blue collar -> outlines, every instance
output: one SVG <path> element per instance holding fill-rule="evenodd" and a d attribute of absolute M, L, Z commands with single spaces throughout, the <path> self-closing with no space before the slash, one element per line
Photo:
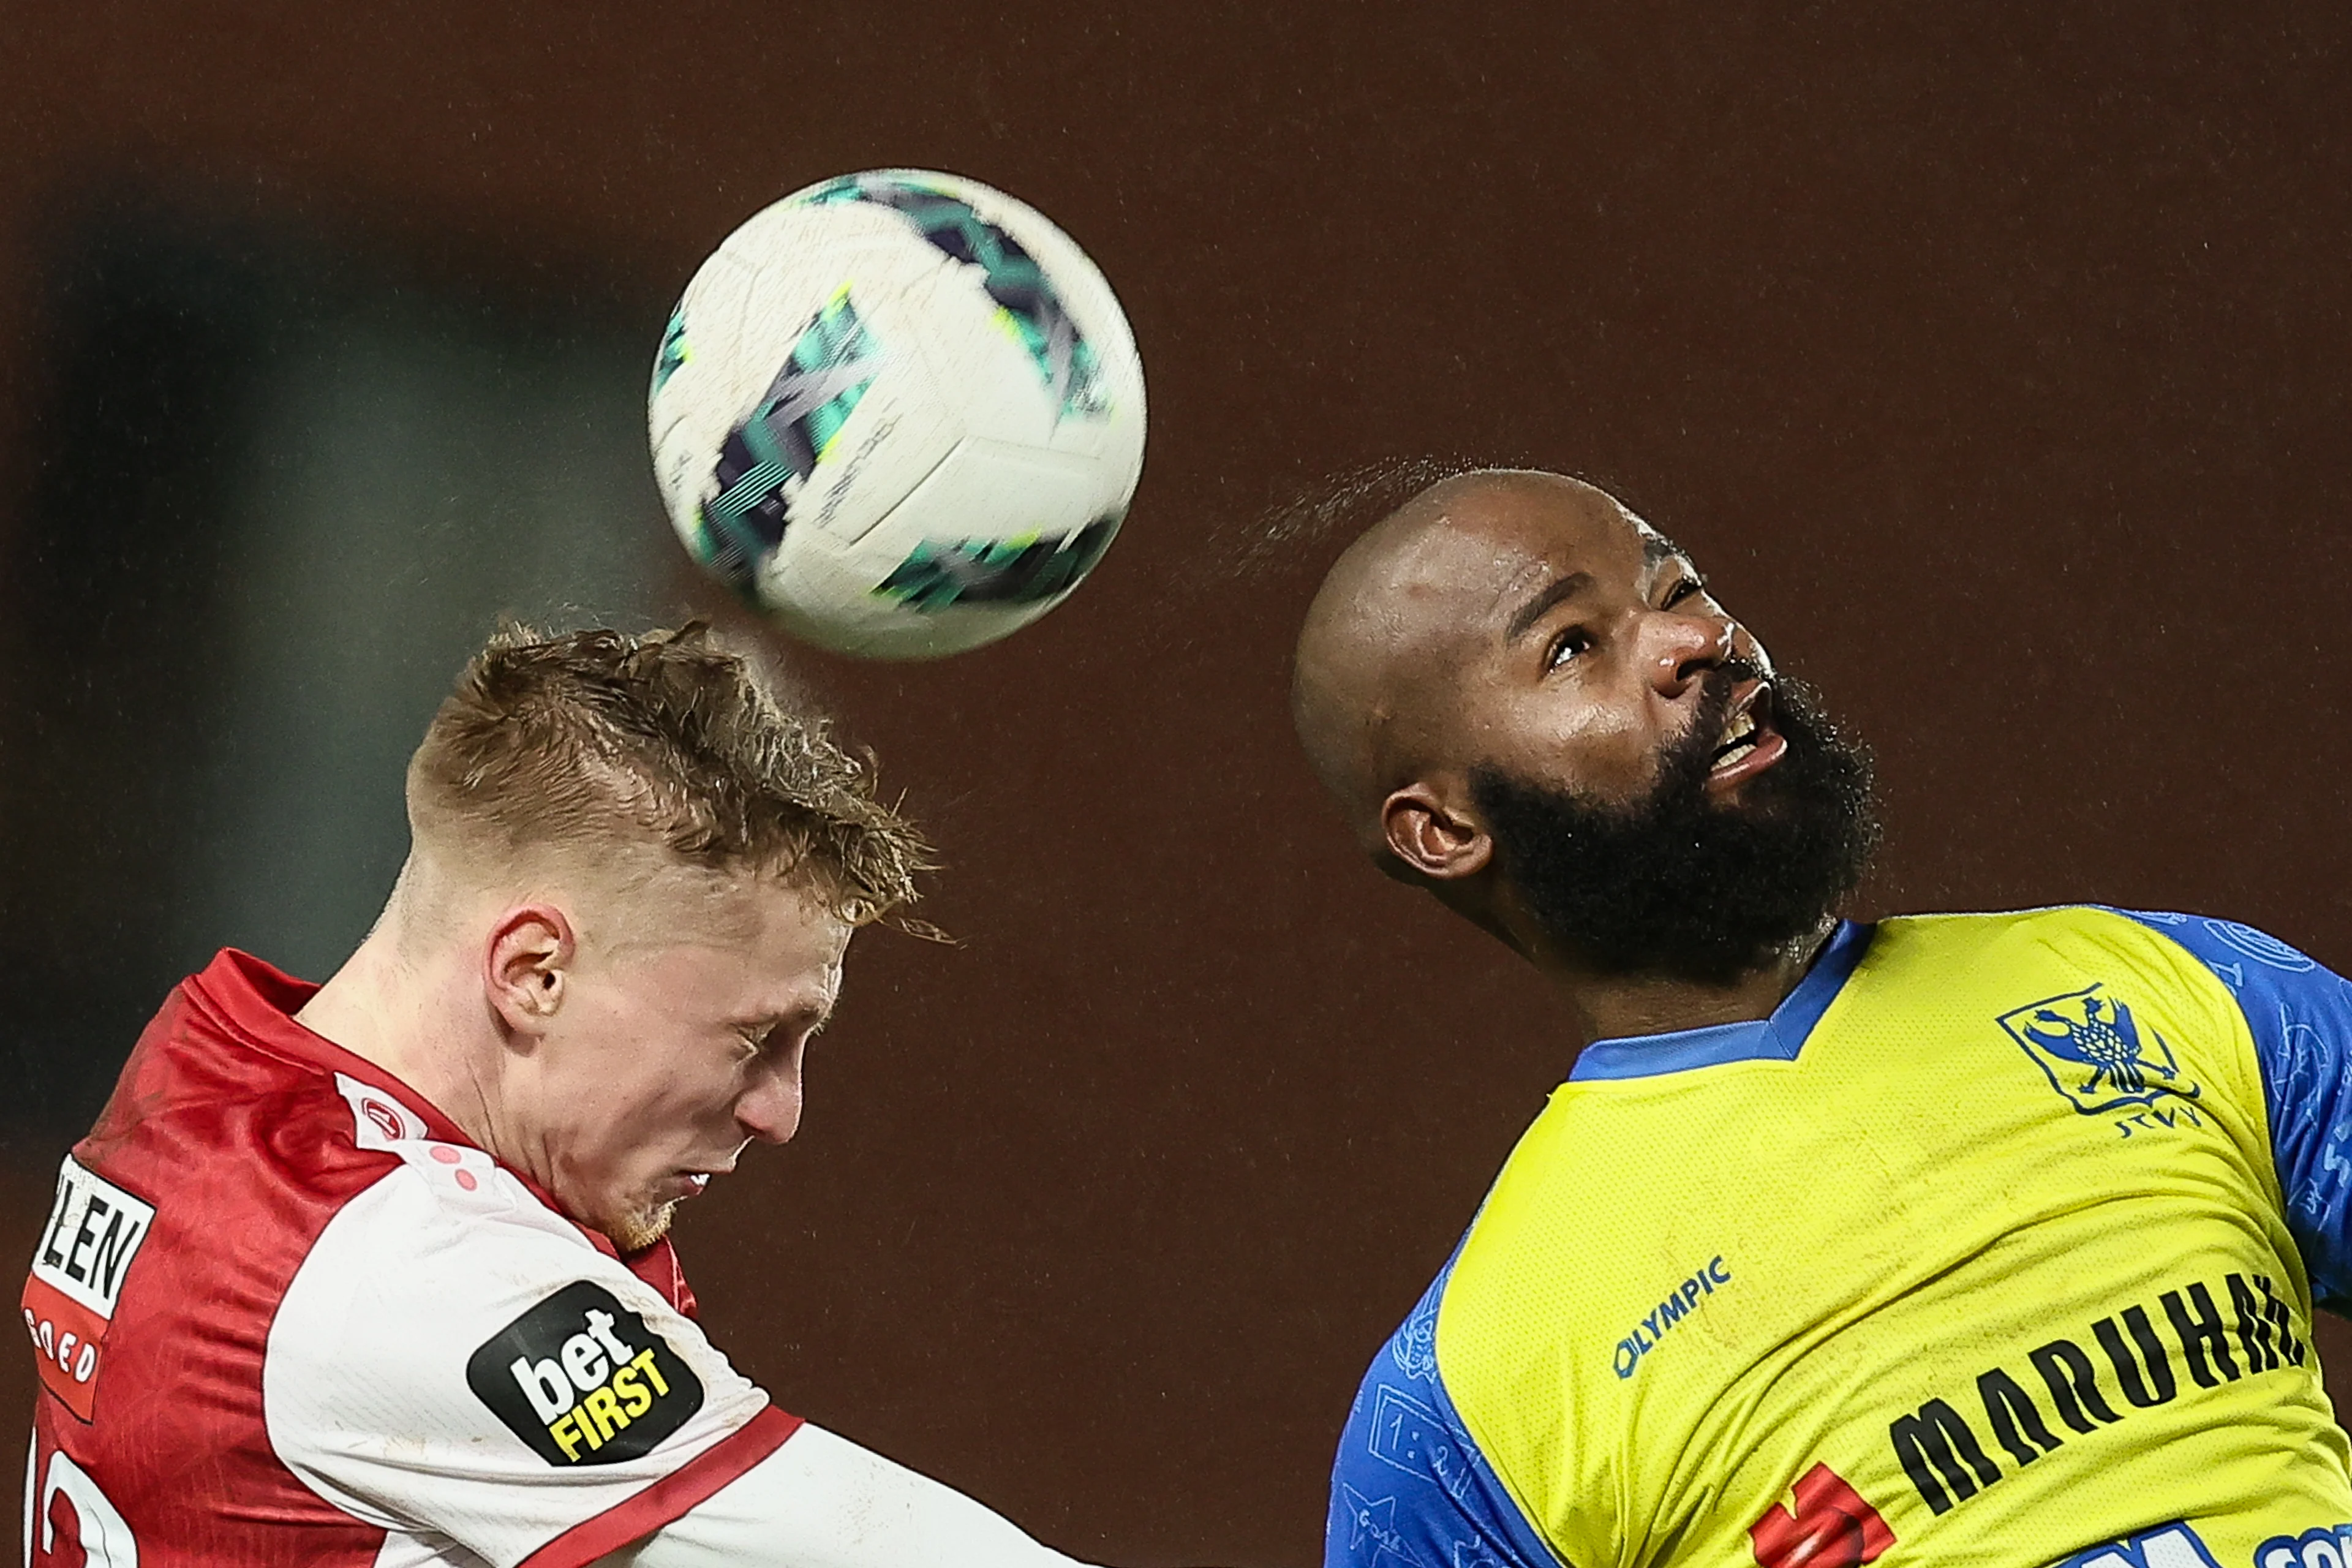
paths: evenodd
<path fill-rule="evenodd" d="M 1795 1060 L 1815 1026 L 1837 996 L 1868 946 L 1875 925 L 1843 920 L 1805 975 L 1768 1018 L 1659 1034 L 1603 1039 L 1586 1047 L 1569 1073 L 1570 1081 L 1622 1079 L 1661 1076 L 1727 1062 L 1758 1059 Z"/>

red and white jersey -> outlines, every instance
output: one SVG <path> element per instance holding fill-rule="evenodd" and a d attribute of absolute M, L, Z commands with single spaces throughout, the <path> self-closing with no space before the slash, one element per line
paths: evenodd
<path fill-rule="evenodd" d="M 573 1568 L 670 1524 L 774 1456 L 798 1426 L 707 1342 L 667 1243 L 626 1262 L 395 1080 L 291 1020 L 314 988 L 228 952 L 179 988 L 141 1038 L 98 1125 L 66 1161 L 22 1301 L 43 1378 L 27 1479 L 26 1562 L 110 1568 L 201 1563 Z M 741 1490 L 712 1511 L 758 1514 L 770 1489 Z M 827 1452 L 814 1431 L 803 1468 Z"/>

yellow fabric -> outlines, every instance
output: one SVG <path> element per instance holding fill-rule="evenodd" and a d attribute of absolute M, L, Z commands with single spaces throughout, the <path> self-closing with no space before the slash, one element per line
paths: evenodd
<path fill-rule="evenodd" d="M 1437 1366 L 1461 1420 L 1526 1515 L 1573 1568 L 1755 1563 L 1759 1497 L 1801 1513 L 1791 1489 L 1818 1464 L 1851 1487 L 1893 1533 L 1875 1562 L 2029 1568 L 2184 1517 L 2223 1568 L 2250 1568 L 2262 1541 L 2352 1521 L 2347 1451 L 2308 1350 L 2311 1291 L 2284 1223 L 2253 1041 L 2230 992 L 2189 952 L 2124 916 L 2083 909 L 1886 921 L 1795 1059 L 1734 1060 L 1653 1077 L 1566 1083 L 1513 1154 L 1460 1251 L 1437 1315 Z M 2109 1113 L 2085 1114 L 2064 1089 L 2093 1072 L 2021 1043 L 2017 1030 L 2065 1034 L 2031 1004 L 2081 1021 L 2083 993 L 2130 1008 L 2143 1075 L 2164 1091 Z M 1940 1399 L 1964 1424 L 1991 1475 L 1955 1446 L 1943 1465 L 1914 1425 L 1907 1470 L 1896 1426 Z M 2071 1426 L 2044 1365 L 2071 1391 L 2076 1363 L 2055 1341 L 2078 1347 L 2111 1422 L 2077 1396 Z M 2238 1376 L 2224 1377 L 2210 1339 L 2177 1328 L 2164 1297 L 2199 1323 L 2202 1285 Z M 2033 1462 L 2021 1464 L 1996 1430 L 2002 1412 Z M 2173 1397 L 2137 1347 L 2156 1341 Z M 2242 1334 L 2231 1277 L 2256 1307 Z M 2117 1369 L 2127 1362 L 2148 1405 L 2134 1404 Z M 2008 1388 L 2021 1388 L 2051 1447 Z"/>

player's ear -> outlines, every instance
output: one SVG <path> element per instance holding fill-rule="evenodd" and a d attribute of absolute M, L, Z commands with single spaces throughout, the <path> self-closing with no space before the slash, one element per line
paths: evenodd
<path fill-rule="evenodd" d="M 1455 881 L 1476 875 L 1492 863 L 1493 843 L 1482 823 L 1451 805 L 1439 791 L 1426 782 L 1417 782 L 1392 792 L 1381 804 L 1380 824 L 1381 843 L 1405 868 L 1433 881 Z"/>
<path fill-rule="evenodd" d="M 542 1032 L 562 1004 L 576 948 L 576 937 L 563 911 L 551 904 L 533 903 L 508 910 L 492 929 L 485 954 L 484 980 L 490 1004 L 511 1030 L 530 1036 Z"/>

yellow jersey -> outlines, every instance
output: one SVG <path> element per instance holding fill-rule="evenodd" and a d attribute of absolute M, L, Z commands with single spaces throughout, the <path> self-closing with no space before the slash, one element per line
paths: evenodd
<path fill-rule="evenodd" d="M 2346 1568 L 2352 1563 L 2352 1462 L 2308 1346 L 2313 1299 L 2346 1296 L 2347 1156 L 2336 1112 L 2352 1052 L 2352 987 L 2285 944 L 2233 922 L 2082 908 L 1847 923 L 1768 1020 L 1591 1045 L 1511 1155 L 1454 1255 L 1362 1382 L 1335 1468 L 1326 1568 L 1844 1568 L 1864 1563 L 2018 1568 Z"/>

